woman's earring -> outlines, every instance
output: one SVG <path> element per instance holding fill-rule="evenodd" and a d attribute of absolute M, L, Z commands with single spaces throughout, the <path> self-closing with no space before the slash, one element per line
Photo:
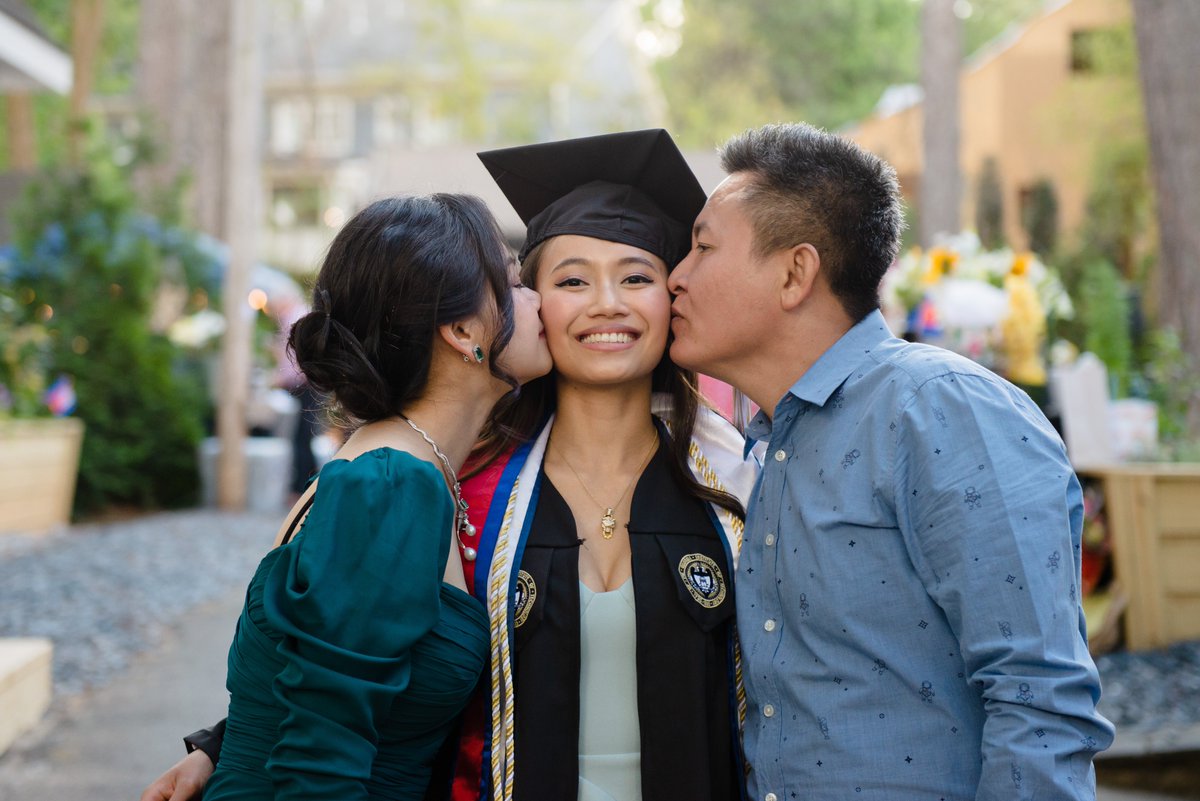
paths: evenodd
<path fill-rule="evenodd" d="M 482 364 L 484 361 L 485 357 L 483 349 L 479 345 L 475 345 L 473 349 L 473 354 L 476 362 Z"/>
<path fill-rule="evenodd" d="M 464 362 L 468 363 L 470 362 L 470 358 L 468 355 L 464 354 L 462 356 Z"/>

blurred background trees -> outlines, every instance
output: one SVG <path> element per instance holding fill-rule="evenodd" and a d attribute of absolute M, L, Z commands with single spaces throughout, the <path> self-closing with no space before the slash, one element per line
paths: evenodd
<path fill-rule="evenodd" d="M 1162 0 L 754 0 L 412 0 L 262 0 L 267 20 L 261 100 L 265 129 L 256 144 L 263 166 L 252 177 L 266 201 L 257 217 L 259 259 L 306 281 L 339 225 L 370 199 L 392 191 L 474 191 L 494 206 L 510 238 L 522 236 L 520 223 L 474 160 L 478 148 L 661 125 L 671 129 L 708 190 L 721 179 L 713 148 L 732 133 L 768 122 L 802 119 L 851 137 L 897 166 L 909 213 L 908 243 L 972 228 L 983 252 L 1007 253 L 1014 270 L 1035 263 L 1061 277 L 1069 303 L 1042 285 L 1049 336 L 1101 351 L 1119 391 L 1157 401 L 1164 435 L 1182 442 L 1198 436 L 1200 327 L 1189 312 L 1200 307 L 1197 190 L 1197 3 Z M 79 415 L 90 418 L 80 505 L 187 503 L 182 487 L 196 477 L 187 449 L 210 427 L 206 389 L 195 389 L 197 351 L 168 341 L 169 316 L 222 309 L 221 261 L 195 235 L 229 238 L 230 17 L 203 0 L 25 0 L 22 6 L 48 39 L 74 58 L 70 93 L 9 92 L 0 107 L 0 292 L 9 315 L 47 331 L 41 345 L 55 354 L 48 371 L 76 375 Z M 126 456 L 172 483 L 137 497 L 116 485 L 134 476 L 106 459 Z M 930 275 L 917 273 L 910 293 L 955 269 L 952 257 L 924 250 Z M 258 338 L 271 333 L 273 300 L 265 293 L 251 301 Z M 175 444 L 162 464 L 151 461 L 148 444 L 158 435 Z M 20 203 L 13 186 L 31 181 L 38 187 Z M 162 423 L 137 427 L 113 409 Z M 982 270 L 997 291 L 1010 276 Z"/>

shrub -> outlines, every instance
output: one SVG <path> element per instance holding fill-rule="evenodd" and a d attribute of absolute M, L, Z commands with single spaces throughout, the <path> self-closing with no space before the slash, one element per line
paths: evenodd
<path fill-rule="evenodd" d="M 1132 371 L 1134 354 L 1130 327 L 1131 313 L 1127 289 L 1116 267 L 1108 261 L 1098 259 L 1085 267 L 1079 284 L 1080 316 L 1084 331 L 1084 349 L 1097 355 L 1108 369 L 1113 398 L 1127 395 Z"/>
<path fill-rule="evenodd" d="M 1058 201 L 1052 182 L 1048 179 L 1043 178 L 1034 183 L 1030 191 L 1028 202 L 1022 212 L 1022 225 L 1029 238 L 1029 249 L 1045 257 L 1051 256 L 1057 247 L 1058 231 Z"/>
<path fill-rule="evenodd" d="M 997 250 L 1004 245 L 1003 214 L 1003 197 L 996 159 L 989 157 L 984 160 L 977 188 L 977 194 L 975 220 L 976 231 L 984 250 Z"/>
<path fill-rule="evenodd" d="M 13 215 L 15 245 L 6 280 L 21 303 L 18 312 L 29 320 L 42 320 L 48 332 L 54 369 L 74 376 L 78 416 L 87 424 L 75 501 L 76 513 L 93 511 L 114 503 L 143 507 L 177 507 L 195 502 L 198 484 L 196 452 L 208 393 L 176 370 L 178 349 L 157 329 L 165 318 L 207 301 L 203 288 L 215 273 L 212 259 L 195 246 L 194 238 L 176 226 L 165 226 L 139 210 L 138 198 L 125 175 L 104 150 L 92 153 L 83 169 L 47 175 L 30 186 Z"/>

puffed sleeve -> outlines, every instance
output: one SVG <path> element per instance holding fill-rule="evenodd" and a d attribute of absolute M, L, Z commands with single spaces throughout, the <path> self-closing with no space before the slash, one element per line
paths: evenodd
<path fill-rule="evenodd" d="M 453 509 L 440 475 L 432 466 L 396 451 L 378 449 L 350 461 L 333 461 L 322 469 L 314 503 L 301 535 L 286 546 L 265 581 L 263 605 L 267 622 L 284 636 L 278 648 L 286 663 L 273 682 L 273 692 L 287 712 L 267 765 L 278 799 L 364 799 L 377 747 L 378 724 L 409 683 L 411 647 L 434 627 L 439 615 L 439 595 Z"/>

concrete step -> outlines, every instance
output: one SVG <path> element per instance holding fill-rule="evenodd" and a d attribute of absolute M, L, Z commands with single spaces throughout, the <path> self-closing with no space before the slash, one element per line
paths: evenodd
<path fill-rule="evenodd" d="M 49 706 L 52 694 L 52 645 L 49 640 L 40 638 L 0 638 L 0 754 L 4 753 L 19 737 L 39 722 Z"/>

